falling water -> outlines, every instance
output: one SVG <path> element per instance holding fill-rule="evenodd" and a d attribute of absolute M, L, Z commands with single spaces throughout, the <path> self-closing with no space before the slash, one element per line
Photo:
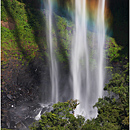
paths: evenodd
<path fill-rule="evenodd" d="M 76 116 L 77 114 L 81 114 L 83 115 L 88 119 L 92 118 L 97 116 L 97 110 L 93 109 L 93 105 L 97 102 L 99 98 L 103 96 L 104 76 L 104 68 L 105 62 L 103 58 L 104 52 L 103 47 L 104 49 L 105 37 L 105 27 L 104 16 L 105 4 L 105 0 L 98 0 L 98 5 L 97 12 L 95 16 L 95 24 L 92 35 L 93 39 L 91 42 L 88 38 L 89 33 L 88 35 L 89 16 L 87 10 L 89 2 L 86 1 L 88 0 L 75 0 L 75 30 L 73 36 L 71 52 L 71 57 L 70 61 L 71 73 L 73 80 L 73 99 L 78 99 L 80 103 L 75 112 Z M 52 102 L 56 103 L 57 102 L 59 101 L 58 96 L 59 98 L 58 83 L 58 67 L 56 59 L 54 52 L 53 38 L 52 33 L 52 26 L 53 28 L 52 20 L 53 0 L 48 0 L 49 11 L 48 20 L 47 22 L 49 26 L 48 38 L 48 42 L 50 58 L 50 74 L 51 78 L 52 94 Z M 92 59 L 95 60 L 95 66 L 93 69 L 93 62 L 91 62 Z M 96 53 L 91 56 L 94 51 Z"/>
<path fill-rule="evenodd" d="M 105 28 L 104 17 L 105 1 L 106 0 L 99 0 L 98 8 L 97 21 L 97 29 L 98 45 L 98 57 L 99 55 L 98 60 L 98 75 L 100 75 L 96 78 L 98 78 L 98 98 L 101 98 L 103 94 L 103 87 L 104 79 L 103 66 L 105 61 L 103 60 L 104 58 L 103 59 L 103 54 L 105 39 Z"/>
<path fill-rule="evenodd" d="M 97 102 L 98 98 L 102 97 L 103 95 L 104 78 L 105 74 L 104 69 L 105 61 L 103 57 L 104 57 L 105 32 L 105 23 L 104 16 L 105 4 L 105 0 L 98 0 L 98 8 L 97 13 L 95 17 L 95 21 L 94 31 L 90 34 L 92 34 L 93 40 L 90 42 L 88 38 L 89 33 L 88 28 L 88 24 L 89 18 L 87 10 L 87 0 L 75 0 L 75 30 L 73 36 L 71 52 L 70 67 L 71 65 L 71 73 L 73 80 L 73 99 L 78 99 L 80 103 L 75 112 L 75 115 L 80 114 L 86 117 L 86 119 L 89 119 L 97 116 L 97 112 L 96 109 L 93 109 L 93 105 Z M 46 31 L 48 38 L 49 57 L 50 65 L 50 70 L 51 84 L 52 92 L 50 96 L 48 91 L 46 95 L 45 96 L 45 100 L 49 97 L 51 97 L 51 101 L 54 103 L 58 102 L 61 94 L 59 94 L 58 77 L 58 66 L 56 58 L 54 51 L 53 37 L 52 33 L 53 27 L 52 21 L 53 21 L 52 17 L 53 5 L 54 0 L 45 0 L 47 6 L 48 11 L 46 14 L 47 31 Z M 52 109 L 51 106 L 53 104 L 45 104 L 49 101 L 45 101 L 45 103 L 41 104 L 40 105 L 34 102 L 33 103 L 33 104 L 26 103 L 19 107 L 15 107 L 11 109 L 10 114 L 12 118 L 11 120 L 16 121 L 19 125 L 19 121 L 26 128 L 25 124 L 27 124 L 29 118 L 29 121 L 33 119 L 38 120 L 39 120 L 42 113 L 46 111 L 50 111 Z M 95 60 L 96 65 L 93 69 L 92 67 L 93 61 L 91 64 L 91 59 Z M 68 95 L 69 94 L 64 91 L 66 89 L 63 89 L 64 93 L 64 94 L 68 99 Z M 67 92 L 71 90 L 70 89 L 66 88 Z M 91 54 L 94 53 L 92 58 Z M 25 123 L 24 125 L 23 121 L 24 119 Z M 62 88 L 64 87 L 63 85 Z"/>
<path fill-rule="evenodd" d="M 58 94 L 59 96 L 58 91 L 58 74 L 57 63 L 54 51 L 53 39 L 52 41 L 53 38 L 52 33 L 52 1 L 50 0 L 48 0 L 49 10 L 49 18 L 47 22 L 49 22 L 49 33 L 48 44 L 49 48 L 50 60 L 50 72 L 51 80 L 52 94 L 52 102 L 56 103 L 57 101 L 58 103 Z"/>
<path fill-rule="evenodd" d="M 104 16 L 105 0 L 99 0 L 98 4 L 97 19 L 95 27 L 96 33 L 93 33 L 93 37 L 97 39 L 95 43 L 90 43 L 92 44 L 97 44 L 95 50 L 95 45 L 94 46 L 90 48 L 87 35 L 88 35 L 87 29 L 88 23 L 88 17 L 86 11 L 87 6 L 87 1 L 85 0 L 75 0 L 75 31 L 72 43 L 71 62 L 71 71 L 73 79 L 73 98 L 79 100 L 80 104 L 77 108 L 75 112 L 76 116 L 77 114 L 81 114 L 83 115 L 88 119 L 92 117 L 96 117 L 97 115 L 97 110 L 93 109 L 93 105 L 97 102 L 99 97 L 102 97 L 103 93 L 104 76 L 103 71 L 103 62 L 104 64 L 103 55 L 103 51 L 105 39 L 105 29 Z M 92 64 L 90 61 L 90 56 L 94 48 L 96 53 L 94 58 L 96 62 L 96 66 L 97 68 L 92 69 Z M 92 40 L 95 41 L 94 39 Z"/>
<path fill-rule="evenodd" d="M 86 67 L 88 64 L 83 65 L 82 62 L 85 61 L 85 63 L 88 63 L 88 52 L 86 36 L 87 32 L 85 31 L 87 30 L 86 27 L 86 0 L 83 0 L 83 2 L 76 0 L 75 3 L 75 31 L 76 29 L 74 36 L 72 44 L 72 49 L 71 62 L 71 66 L 73 81 L 73 95 L 74 99 L 78 99 L 81 104 L 82 100 L 81 98 L 82 96 L 81 92 L 82 86 L 82 77 L 83 79 L 82 71 L 83 67 L 86 71 Z M 80 110 L 82 106 L 80 104 L 76 110 L 75 114 L 76 113 L 78 113 L 79 114 L 81 110 Z M 86 96 L 85 97 L 86 99 Z"/>

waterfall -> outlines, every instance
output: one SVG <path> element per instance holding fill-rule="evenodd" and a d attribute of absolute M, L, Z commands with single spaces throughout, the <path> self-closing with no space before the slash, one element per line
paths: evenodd
<path fill-rule="evenodd" d="M 86 23 L 86 0 L 82 0 L 84 1 L 82 2 L 78 0 L 75 0 L 75 33 L 73 39 L 72 46 L 71 63 L 71 68 L 73 80 L 73 97 L 74 99 L 78 99 L 81 105 L 77 107 L 76 112 L 74 112 L 79 114 L 81 110 L 80 110 L 82 106 L 81 102 L 83 101 L 82 98 L 82 81 L 83 75 L 82 70 L 83 68 L 86 72 L 87 71 L 85 74 L 87 75 L 88 73 L 88 69 L 86 69 L 89 66 L 88 63 L 89 58 L 88 53 L 87 43 L 86 36 L 87 32 Z M 81 62 L 86 61 L 83 63 Z M 89 76 L 86 77 L 89 78 Z M 87 81 L 89 81 L 88 78 Z M 86 99 L 86 96 L 85 97 Z"/>
<path fill-rule="evenodd" d="M 71 69 L 71 73 L 73 80 L 73 99 L 75 99 L 79 100 L 80 104 L 76 109 L 75 114 L 76 115 L 80 114 L 84 115 L 87 119 L 92 118 L 97 116 L 97 110 L 93 109 L 93 105 L 98 101 L 98 98 L 101 98 L 103 95 L 104 75 L 103 71 L 104 67 L 104 62 L 103 58 L 104 52 L 103 50 L 105 41 L 105 25 L 104 18 L 105 0 L 99 0 L 98 3 L 98 9 L 95 24 L 94 28 L 95 32 L 92 37 L 93 37 L 93 42 L 89 43 L 94 45 L 90 47 L 87 36 L 88 34 L 87 29 L 88 31 L 88 21 L 89 17 L 87 15 L 87 4 L 88 4 L 86 0 L 75 0 L 75 31 L 72 42 L 71 57 L 70 63 Z M 93 59 L 95 59 L 96 65 L 96 66 L 93 70 L 90 56 L 93 50 L 95 50 L 96 54 L 94 54 Z M 97 39 L 96 42 L 95 41 L 94 43 L 95 39 Z"/>
<path fill-rule="evenodd" d="M 99 55 L 98 60 L 98 78 L 97 76 L 98 80 L 98 98 L 101 98 L 103 94 L 103 90 L 104 78 L 105 74 L 104 76 L 103 68 L 104 62 L 105 62 L 103 57 L 103 53 L 105 41 L 105 29 L 104 14 L 105 4 L 105 0 L 99 0 L 98 8 L 97 19 L 97 33 L 98 41 L 97 39 L 98 43 L 98 57 Z"/>
<path fill-rule="evenodd" d="M 98 98 L 101 98 L 103 95 L 104 77 L 105 75 L 104 68 L 105 63 L 104 56 L 105 32 L 105 19 L 104 21 L 105 0 L 98 0 L 97 13 L 95 13 L 93 21 L 95 23 L 93 28 L 92 37 L 92 41 L 89 40 L 89 35 L 90 31 L 88 31 L 90 27 L 88 27 L 90 22 L 89 19 L 90 19 L 88 11 L 89 3 L 87 0 L 75 0 L 75 20 L 74 18 L 75 27 L 72 40 L 71 53 L 70 60 L 70 64 L 72 79 L 73 99 L 75 99 L 79 100 L 80 104 L 76 109 L 75 111 L 75 115 L 81 114 L 82 115 L 89 119 L 97 116 L 97 108 L 93 109 L 93 105 L 98 101 Z M 48 1 L 48 9 L 49 11 L 47 16 L 48 30 L 49 30 L 47 34 L 48 36 L 48 44 L 50 59 L 50 74 L 51 78 L 52 94 L 52 102 L 55 103 L 59 101 L 58 97 L 59 97 L 58 74 L 58 66 L 56 58 L 54 51 L 53 37 L 52 33 L 53 25 L 52 19 L 53 3 L 55 1 L 49 0 Z M 94 67 L 92 66 L 95 61 L 95 66 Z M 94 61 L 93 63 L 92 60 L 94 60 Z"/>
<path fill-rule="evenodd" d="M 47 21 L 49 24 L 48 40 L 49 53 L 50 57 L 50 75 L 51 79 L 52 95 L 52 102 L 54 103 L 58 102 L 58 94 L 59 96 L 58 89 L 58 67 L 55 54 L 54 51 L 53 37 L 52 34 L 52 25 L 53 27 L 52 22 L 52 4 L 53 4 L 51 0 L 48 0 L 49 10 L 49 17 Z"/>

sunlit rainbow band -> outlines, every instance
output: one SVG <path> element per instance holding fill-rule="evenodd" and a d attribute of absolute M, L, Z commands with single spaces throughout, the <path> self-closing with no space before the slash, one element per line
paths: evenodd
<path fill-rule="evenodd" d="M 86 0 L 86 23 L 87 23 L 91 26 L 95 26 L 96 22 L 97 22 L 97 18 L 98 4 L 99 0 Z M 51 0 L 54 10 L 55 9 L 60 7 L 60 10 L 62 7 L 65 11 L 66 9 L 66 13 L 69 13 L 73 18 L 75 14 L 75 0 Z M 108 6 L 108 4 L 107 0 L 106 0 L 105 7 L 104 15 L 105 19 L 105 27 L 106 29 L 110 27 L 110 25 L 112 22 L 112 16 L 110 10 L 109 11 L 107 4 Z"/>

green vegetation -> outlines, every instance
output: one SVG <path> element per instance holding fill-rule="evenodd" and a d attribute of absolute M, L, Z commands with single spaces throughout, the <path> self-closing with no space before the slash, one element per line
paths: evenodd
<path fill-rule="evenodd" d="M 45 63 L 44 59 L 49 57 L 47 51 L 46 22 L 45 14 L 43 14 L 48 12 L 46 10 L 44 13 L 24 0 L 1 0 L 1 19 L 2 23 L 1 30 L 1 46 L 2 52 L 1 56 L 2 64 L 2 72 L 8 67 L 8 63 L 12 63 L 15 69 L 20 69 L 19 65 L 23 66 L 27 66 L 32 61 L 38 58 L 42 59 Z M 57 130 L 103 130 L 127 130 L 129 126 L 129 86 L 128 63 L 123 68 L 119 69 L 117 73 L 113 74 L 113 77 L 103 90 L 108 91 L 108 96 L 99 99 L 95 106 L 98 110 L 98 117 L 95 119 L 85 121 L 85 118 L 80 115 L 76 117 L 73 114 L 75 109 L 78 104 L 76 100 L 71 100 L 64 103 L 59 102 L 59 103 L 53 105 L 53 111 L 44 113 L 39 121 L 33 124 L 30 128 L 32 130 L 42 130 L 46 129 Z M 55 51 L 58 61 L 64 64 L 65 67 L 68 67 L 69 63 L 69 58 L 70 54 L 72 33 L 74 26 L 72 22 L 68 21 L 64 18 L 53 14 L 53 28 L 52 32 L 54 37 L 53 38 L 54 43 L 55 47 Z M 117 61 L 122 65 L 126 64 L 127 57 L 121 57 L 119 52 L 123 47 L 118 46 L 114 38 L 107 37 L 105 49 L 106 49 L 106 58 L 110 63 Z M 5 84 L 11 85 L 8 82 L 11 77 L 11 72 L 7 74 L 7 79 L 2 78 L 2 85 Z M 95 53 L 94 50 L 91 54 L 90 62 L 93 66 L 90 67 L 94 68 L 96 65 L 96 61 L 92 58 Z M 91 43 L 92 39 L 92 32 L 88 32 L 89 46 L 92 47 Z M 105 68 L 113 71 L 114 68 L 110 65 L 110 67 Z M 20 62 L 14 62 L 10 60 L 18 60 Z M 6 91 L 3 89 L 2 93 Z M 1 130 L 6 130 L 5 128 Z"/>
<path fill-rule="evenodd" d="M 99 114 L 97 118 L 98 121 L 101 122 L 103 127 L 108 126 L 109 126 L 108 128 L 116 129 L 120 130 L 125 130 L 129 129 L 129 73 L 129 67 L 127 63 L 124 67 L 122 72 L 113 74 L 113 78 L 110 81 L 105 87 L 104 90 L 108 92 L 108 96 L 105 97 L 101 99 L 93 106 L 98 108 L 98 112 Z"/>
<path fill-rule="evenodd" d="M 44 11 L 44 13 L 38 9 L 34 6 L 35 2 L 32 5 L 25 1 L 22 2 L 17 0 L 2 0 L 1 3 L 2 16 L 1 19 L 5 25 L 2 25 L 1 31 L 2 33 L 1 41 L 2 53 L 2 65 L 8 63 L 9 61 L 9 57 L 14 58 L 21 60 L 24 65 L 27 60 L 27 64 L 31 61 L 36 57 L 41 57 L 41 59 L 45 59 L 42 57 L 48 57 L 48 55 L 46 51 L 47 47 L 47 45 L 46 40 L 47 42 L 46 33 L 46 27 L 48 26 L 46 23 L 45 13 L 48 13 L 48 11 Z M 57 15 L 53 13 L 53 28 L 52 32 L 54 37 L 53 36 L 53 40 L 55 47 L 55 52 L 57 56 L 58 61 L 65 64 L 65 66 L 69 66 L 69 59 L 71 46 L 72 36 L 72 32 L 74 28 L 73 22 L 69 21 L 68 21 L 64 18 Z M 108 58 L 109 58 L 111 62 L 113 60 L 119 56 L 118 52 L 121 48 L 116 44 L 113 38 L 108 38 L 107 43 L 108 45 L 106 50 Z M 92 34 L 92 32 L 88 32 L 88 36 L 90 48 L 91 48 Z M 10 29 L 10 28 L 6 26 L 13 26 L 9 24 L 13 24 L 14 28 Z M 93 57 L 94 52 L 92 52 L 91 57 Z M 96 61 L 91 60 L 92 64 Z"/>
<path fill-rule="evenodd" d="M 37 51 L 39 50 L 38 45 L 36 41 L 35 36 L 32 32 L 33 32 L 33 27 L 27 22 L 28 20 L 28 15 L 25 9 L 25 4 L 18 1 L 13 0 L 11 1 L 7 0 L 3 1 L 3 0 L 1 2 L 2 17 L 1 19 L 5 25 L 5 26 L 1 28 L 2 38 L 1 36 L 2 43 L 1 41 L 2 53 L 2 65 L 7 63 L 9 62 L 9 58 L 15 58 L 24 62 L 25 61 L 29 62 L 29 61 L 33 60 L 36 55 Z M 11 29 L 7 27 L 12 25 L 10 24 L 13 24 L 15 28 Z"/>
<path fill-rule="evenodd" d="M 77 100 L 72 100 L 68 101 L 63 103 L 64 102 L 58 102 L 58 103 L 53 105 L 53 110 L 51 112 L 47 112 L 45 113 L 41 116 L 41 120 L 40 121 L 33 124 L 34 125 L 29 128 L 32 130 L 37 130 L 41 129 L 42 130 L 46 129 L 51 130 L 69 130 L 73 129 L 71 130 L 81 129 L 85 119 L 83 118 L 85 117 L 80 116 L 76 117 L 72 114 L 74 114 L 74 110 L 79 103 L 78 104 Z"/>
<path fill-rule="evenodd" d="M 2 48 L 2 65 L 8 63 L 9 61 L 9 57 L 18 59 L 19 60 L 23 61 L 23 65 L 24 64 L 26 60 L 28 63 L 34 59 L 35 57 L 39 56 L 42 58 L 48 56 L 46 52 L 47 47 L 46 40 L 47 42 L 46 33 L 46 21 L 45 14 L 41 11 L 39 9 L 35 8 L 30 4 L 26 2 L 26 1 L 22 3 L 17 0 L 2 0 L 1 3 L 2 16 L 1 19 L 3 22 L 1 30 L 2 34 L 1 40 L 2 40 L 1 44 Z M 61 62 L 67 63 L 69 55 L 68 51 L 70 48 L 69 46 L 71 42 L 72 28 L 73 25 L 69 22 L 63 18 L 60 17 L 55 14 L 54 15 L 54 27 L 52 33 L 53 31 L 54 39 L 55 51 L 57 55 L 58 60 Z M 10 24 L 13 24 L 14 28 L 10 29 Z M 46 13 L 48 13 L 47 10 Z"/>
<path fill-rule="evenodd" d="M 122 47 L 117 45 L 117 44 L 114 38 L 106 37 L 106 44 L 107 42 L 106 51 L 106 58 L 109 59 L 110 62 L 115 61 L 117 61 L 119 57 L 120 56 L 118 52 L 122 49 Z"/>
<path fill-rule="evenodd" d="M 40 120 L 32 125 L 30 128 L 32 130 L 47 130 L 45 129 L 52 130 L 101 130 L 128 130 L 129 128 L 129 84 L 128 65 L 127 63 L 124 67 L 123 72 L 119 73 L 115 73 L 109 83 L 105 86 L 104 90 L 108 92 L 108 96 L 102 97 L 104 98 L 99 98 L 98 102 L 93 106 L 98 108 L 98 114 L 97 118 L 90 120 L 85 121 L 84 117 L 80 115 L 76 117 L 73 114 L 76 107 L 79 103 L 77 103 L 77 100 L 71 100 L 63 103 L 61 102 L 57 102 L 59 103 L 53 105 L 53 109 L 51 112 L 47 112 L 42 115 Z"/>

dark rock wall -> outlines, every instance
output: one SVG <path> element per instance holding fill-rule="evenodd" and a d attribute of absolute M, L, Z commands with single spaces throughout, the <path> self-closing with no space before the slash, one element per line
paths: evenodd
<path fill-rule="evenodd" d="M 124 47 L 124 48 L 121 53 L 121 54 L 128 55 L 128 51 L 129 37 L 129 0 L 108 0 L 108 2 L 109 8 L 113 17 L 112 30 L 113 34 L 112 37 L 114 37 L 118 45 L 120 45 Z"/>

